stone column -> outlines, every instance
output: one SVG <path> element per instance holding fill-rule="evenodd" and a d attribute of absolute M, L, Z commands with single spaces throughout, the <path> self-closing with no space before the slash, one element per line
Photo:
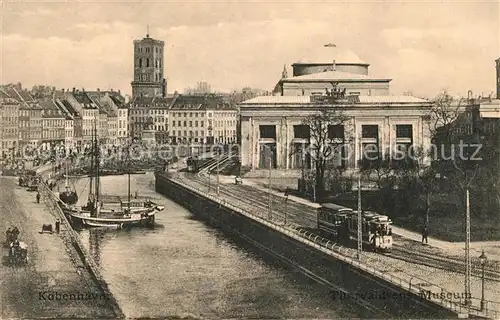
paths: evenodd
<path fill-rule="evenodd" d="M 381 146 L 382 152 L 381 154 L 383 158 L 387 153 L 388 155 L 392 151 L 392 147 L 391 134 L 393 128 L 392 128 L 389 117 L 385 116 L 383 121 L 383 125 L 381 129 L 382 133 L 381 138 Z"/>
<path fill-rule="evenodd" d="M 258 125 L 255 124 L 255 120 L 252 118 L 250 118 L 250 130 L 251 142 L 250 146 L 251 150 L 250 152 L 251 156 L 251 164 L 252 170 L 256 170 L 256 159 L 258 159 L 259 155 L 259 150 L 258 146 L 259 134 L 258 129 L 259 131 Z"/>
<path fill-rule="evenodd" d="M 281 164 L 282 158 L 282 153 L 283 133 L 283 123 L 281 118 L 278 123 L 275 124 L 276 136 L 276 156 L 275 154 L 276 160 L 276 168 L 278 169 L 282 167 L 282 162 Z"/>

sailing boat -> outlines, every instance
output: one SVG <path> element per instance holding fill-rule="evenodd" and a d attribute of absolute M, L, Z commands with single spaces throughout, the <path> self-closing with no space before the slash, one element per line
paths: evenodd
<path fill-rule="evenodd" d="M 66 205 L 63 205 L 63 210 L 73 224 L 80 227 L 110 227 L 117 228 L 137 226 L 154 226 L 155 218 L 156 213 L 161 211 L 165 208 L 156 204 L 148 199 L 135 199 L 131 202 L 130 187 L 130 172 L 128 175 L 128 201 L 123 201 L 117 196 L 112 195 L 104 196 L 100 194 L 100 160 L 98 143 L 97 138 L 97 130 L 94 122 L 92 146 L 92 159 L 91 164 L 90 187 L 87 204 L 79 208 Z"/>
<path fill-rule="evenodd" d="M 75 205 L 78 201 L 78 196 L 75 190 L 71 190 L 71 189 L 69 185 L 68 166 L 68 162 L 66 158 L 65 163 L 65 178 L 66 176 L 65 183 L 65 190 L 59 194 L 59 199 L 67 205 Z"/>

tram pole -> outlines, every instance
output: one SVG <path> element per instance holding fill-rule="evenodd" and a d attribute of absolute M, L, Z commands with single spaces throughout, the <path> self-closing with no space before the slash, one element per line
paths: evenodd
<path fill-rule="evenodd" d="M 469 189 L 467 185 L 466 194 L 466 230 L 465 253 L 466 266 L 465 279 L 465 302 L 468 308 L 470 305 L 470 285 L 471 271 L 470 248 L 470 210 L 469 193 Z"/>
<path fill-rule="evenodd" d="M 218 151 L 217 160 L 217 180 L 216 193 L 218 197 L 219 195 L 219 168 L 220 154 Z"/>
<path fill-rule="evenodd" d="M 271 219 L 272 213 L 272 206 L 271 187 L 272 169 L 272 159 L 270 154 L 269 159 L 269 178 L 268 189 L 269 187 L 268 194 L 268 213 L 269 219 Z"/>
<path fill-rule="evenodd" d="M 358 198 L 357 219 L 357 259 L 359 260 L 361 256 L 362 250 L 362 215 L 361 194 L 361 169 L 358 175 Z"/>

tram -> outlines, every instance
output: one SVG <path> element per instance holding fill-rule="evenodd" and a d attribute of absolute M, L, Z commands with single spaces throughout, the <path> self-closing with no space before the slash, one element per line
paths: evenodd
<path fill-rule="evenodd" d="M 357 240 L 358 222 L 358 212 L 346 207 L 330 203 L 323 203 L 317 212 L 317 227 L 319 231 L 330 236 L 335 236 L 339 242 L 346 242 L 351 240 L 351 237 Z M 386 251 L 392 249 L 392 231 L 390 226 L 392 222 L 388 216 L 368 211 L 362 212 L 362 242 L 374 251 Z"/>
<path fill-rule="evenodd" d="M 190 156 L 187 160 L 187 171 L 190 172 L 195 172 L 197 168 L 197 165 L 196 160 L 191 157 Z"/>
<path fill-rule="evenodd" d="M 362 211 L 362 242 L 367 245 L 374 251 L 389 251 L 392 247 L 392 230 L 390 226 L 392 223 L 388 216 L 378 214 L 374 212 L 366 211 Z M 350 235 L 357 238 L 358 222 L 358 211 L 353 211 L 347 218 L 347 229 Z"/>

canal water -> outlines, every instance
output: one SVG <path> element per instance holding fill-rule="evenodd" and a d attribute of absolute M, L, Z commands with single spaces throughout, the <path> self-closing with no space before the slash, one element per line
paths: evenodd
<path fill-rule="evenodd" d="M 327 289 L 304 277 L 285 269 L 279 264 L 263 257 L 255 249 L 230 239 L 221 232 L 199 221 L 184 208 L 154 192 L 152 182 L 155 178 L 149 173 L 144 175 L 133 175 L 131 185 L 133 195 L 137 189 L 140 196 L 148 195 L 167 208 L 156 216 L 157 227 L 153 230 L 144 229 L 122 230 L 88 230 L 80 232 L 83 241 L 98 265 L 112 292 L 128 318 L 147 317 L 246 318 L 356 318 L 362 316 L 357 307 L 338 300 L 333 300 Z M 101 178 L 102 194 L 127 195 L 127 176 L 108 176 Z M 84 201 L 88 192 L 87 179 L 75 182 L 76 189 Z"/>

